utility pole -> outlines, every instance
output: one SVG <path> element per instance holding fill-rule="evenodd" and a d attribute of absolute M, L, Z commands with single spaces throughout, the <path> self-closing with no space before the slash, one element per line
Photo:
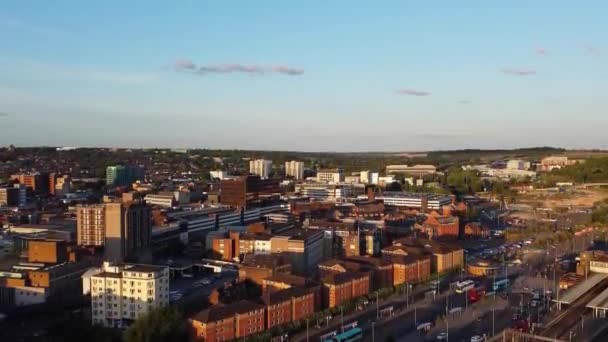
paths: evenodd
<path fill-rule="evenodd" d="M 372 342 L 375 342 L 375 322 L 372 322 Z"/>
<path fill-rule="evenodd" d="M 307 317 L 306 322 L 306 341 L 309 342 L 309 320 Z"/>
<path fill-rule="evenodd" d="M 341 333 L 344 333 L 344 323 L 343 310 L 343 306 L 341 306 Z"/>
<path fill-rule="evenodd" d="M 447 316 L 446 319 L 446 342 L 449 342 L 449 324 Z"/>
<path fill-rule="evenodd" d="M 409 308 L 409 282 L 406 282 L 406 308 Z"/>
<path fill-rule="evenodd" d="M 495 310 L 496 309 L 492 308 L 492 336 L 494 336 L 495 332 Z"/>
<path fill-rule="evenodd" d="M 376 320 L 379 320 L 379 295 L 377 290 L 376 292 L 376 297 L 377 311 L 377 315 Z"/>
<path fill-rule="evenodd" d="M 449 305 L 449 297 L 450 293 L 448 292 L 446 296 L 446 306 L 445 308 L 446 316 L 448 315 Z"/>

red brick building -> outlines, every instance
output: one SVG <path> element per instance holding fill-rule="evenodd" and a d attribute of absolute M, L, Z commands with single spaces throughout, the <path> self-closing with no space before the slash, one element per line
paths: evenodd
<path fill-rule="evenodd" d="M 457 239 L 459 236 L 459 218 L 455 216 L 441 216 L 435 213 L 428 215 L 427 219 L 422 225 L 417 227 L 419 229 L 429 237 L 429 239 Z"/>
<path fill-rule="evenodd" d="M 407 255 L 409 256 L 397 257 L 392 257 L 391 260 L 393 264 L 393 285 L 397 286 L 406 283 L 415 283 L 425 281 L 429 279 L 431 274 L 431 256 L 423 256 Z"/>
<path fill-rule="evenodd" d="M 271 255 L 254 255 L 248 254 L 244 256 L 244 260 L 239 269 L 239 281 L 244 281 L 245 279 L 249 279 L 262 286 L 264 279 L 278 274 L 291 274 L 292 266 L 288 259 L 284 256 L 275 254 Z"/>
<path fill-rule="evenodd" d="M 263 302 L 266 304 L 266 316 L 267 328 L 269 329 L 275 326 L 306 318 L 312 314 L 318 309 L 316 305 L 316 297 L 317 293 L 315 288 L 301 287 L 291 287 L 277 291 L 266 291 L 262 297 Z"/>
<path fill-rule="evenodd" d="M 265 330 L 265 306 L 244 300 L 227 305 L 218 304 L 200 312 L 189 320 L 192 332 L 192 340 L 197 341 L 229 341 L 259 333 Z"/>
<path fill-rule="evenodd" d="M 354 272 L 349 272 L 345 273 L 339 273 L 328 275 L 322 279 L 323 289 L 323 303 L 325 307 L 330 308 L 338 306 L 350 300 L 361 296 L 366 295 L 370 292 L 370 277 L 368 273 Z"/>
<path fill-rule="evenodd" d="M 481 226 L 480 224 L 475 222 L 465 224 L 464 233 L 465 238 L 472 239 L 484 239 L 489 237 L 490 235 L 490 230 L 486 227 Z"/>

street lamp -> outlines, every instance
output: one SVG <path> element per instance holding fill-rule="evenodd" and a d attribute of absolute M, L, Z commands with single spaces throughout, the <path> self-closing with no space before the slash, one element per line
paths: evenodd
<path fill-rule="evenodd" d="M 375 342 L 375 321 L 373 321 L 372 324 L 372 342 Z"/>

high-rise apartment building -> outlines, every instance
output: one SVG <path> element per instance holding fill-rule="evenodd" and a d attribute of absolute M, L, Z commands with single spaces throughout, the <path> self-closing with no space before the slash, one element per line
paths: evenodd
<path fill-rule="evenodd" d="M 304 162 L 296 161 L 287 161 L 289 162 L 285 162 L 285 172 L 286 176 L 290 176 L 297 180 L 302 180 L 304 177 Z"/>
<path fill-rule="evenodd" d="M 120 262 L 135 254 L 143 248 L 149 245 L 152 221 L 150 207 L 143 202 L 139 200 L 130 202 L 113 202 L 95 205 L 77 207 L 77 240 L 79 245 L 88 246 L 105 247 L 105 257 L 114 262 Z"/>
<path fill-rule="evenodd" d="M 250 163 L 250 174 L 258 175 L 259 176 L 263 179 L 268 179 L 270 175 L 270 173 L 272 169 L 272 160 L 258 159 L 256 160 L 251 160 Z"/>
<path fill-rule="evenodd" d="M 23 206 L 26 204 L 27 194 L 27 189 L 25 185 L 19 184 L 15 184 L 11 187 L 4 187 L 0 188 L 0 206 Z"/>
<path fill-rule="evenodd" d="M 25 173 L 13 175 L 11 177 L 12 180 L 17 180 L 21 184 L 26 186 L 26 188 L 35 194 L 44 195 L 49 194 L 50 190 L 49 188 L 50 182 L 50 177 L 48 173 L 43 173 L 38 172 L 34 173 Z"/>
<path fill-rule="evenodd" d="M 144 181 L 144 171 L 143 167 L 139 166 L 127 165 L 116 165 L 114 166 L 108 166 L 106 169 L 106 185 L 111 186 L 125 186 L 133 183 L 136 181 Z"/>
<path fill-rule="evenodd" d="M 77 243 L 81 246 L 94 246 L 99 247 L 105 245 L 105 206 L 101 203 L 100 205 L 78 206 L 76 210 L 77 214 Z"/>
<path fill-rule="evenodd" d="M 152 223 L 150 207 L 144 203 L 139 201 L 125 203 L 105 203 L 105 255 L 107 259 L 116 262 L 120 262 L 129 257 L 134 255 L 136 252 L 149 245 L 151 234 L 151 229 Z"/>
<path fill-rule="evenodd" d="M 118 266 L 113 266 L 105 262 L 101 270 L 90 277 L 90 284 L 92 315 L 92 323 L 109 327 L 123 327 L 155 308 L 169 305 L 169 268 L 165 266 L 130 264 Z M 89 278 L 82 281 L 89 281 Z"/>

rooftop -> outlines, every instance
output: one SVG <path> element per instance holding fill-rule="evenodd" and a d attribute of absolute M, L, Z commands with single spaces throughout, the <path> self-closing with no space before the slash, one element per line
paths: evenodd
<path fill-rule="evenodd" d="M 222 304 L 215 305 L 207 309 L 200 312 L 193 317 L 193 320 L 203 323 L 215 322 L 221 320 L 231 317 L 237 314 L 240 314 L 257 310 L 264 310 L 264 305 L 259 304 L 246 300 L 242 300 L 237 302 L 226 305 Z"/>

